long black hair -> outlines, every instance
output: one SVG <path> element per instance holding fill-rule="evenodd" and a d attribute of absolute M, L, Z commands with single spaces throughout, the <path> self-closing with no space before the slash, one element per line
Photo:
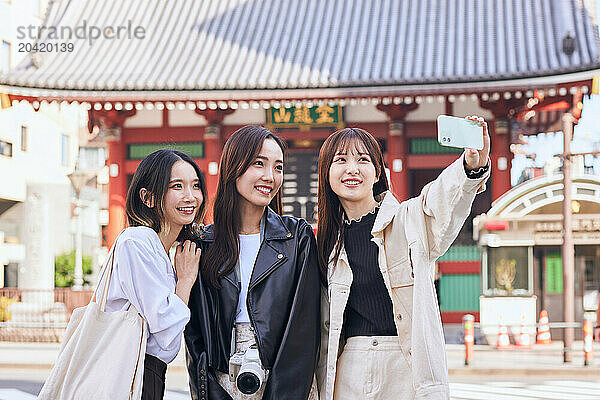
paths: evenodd
<path fill-rule="evenodd" d="M 236 187 L 236 181 L 252 164 L 259 154 L 266 139 L 273 139 L 285 154 L 285 144 L 280 138 L 262 126 L 250 125 L 241 128 L 232 134 L 225 144 L 220 161 L 217 187 L 214 205 L 214 241 L 202 256 L 201 265 L 202 278 L 216 288 L 220 288 L 219 278 L 230 273 L 236 266 L 239 255 L 238 235 L 241 228 L 240 196 Z M 281 194 L 280 189 L 271 201 L 270 206 L 276 213 L 281 214 L 282 208 Z M 222 265 L 226 265 L 223 271 L 219 272 Z"/>

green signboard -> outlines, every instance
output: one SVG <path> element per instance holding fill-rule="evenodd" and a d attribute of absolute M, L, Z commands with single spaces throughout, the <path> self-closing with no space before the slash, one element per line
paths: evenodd
<path fill-rule="evenodd" d="M 337 105 L 331 106 L 327 104 L 310 107 L 305 106 L 295 107 L 278 107 L 280 108 L 271 107 L 267 112 L 267 124 L 269 128 L 294 128 L 309 129 L 312 127 L 326 127 L 343 128 L 342 109 Z"/>
<path fill-rule="evenodd" d="M 409 141 L 410 154 L 459 154 L 463 152 L 463 149 L 456 148 L 443 146 L 439 144 L 437 138 L 410 138 Z"/>
<path fill-rule="evenodd" d="M 440 311 L 479 311 L 479 300 L 481 284 L 480 281 L 480 275 L 470 274 L 466 275 L 442 275 L 440 279 Z"/>
<path fill-rule="evenodd" d="M 128 159 L 133 160 L 141 160 L 151 153 L 162 148 L 167 148 L 183 152 L 193 158 L 204 158 L 204 142 L 180 142 L 178 143 L 153 143 L 131 144 L 128 145 Z"/>
<path fill-rule="evenodd" d="M 546 294 L 559 294 L 563 293 L 563 268 L 561 255 L 557 253 L 553 254 L 548 254 L 546 257 Z"/>

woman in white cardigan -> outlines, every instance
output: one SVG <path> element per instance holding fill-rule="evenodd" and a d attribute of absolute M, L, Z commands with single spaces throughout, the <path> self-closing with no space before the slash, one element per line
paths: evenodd
<path fill-rule="evenodd" d="M 318 248 L 322 280 L 327 289 L 323 291 L 322 312 L 323 317 L 321 350 L 318 372 L 320 400 L 350 400 L 367 398 L 375 400 L 400 399 L 449 399 L 444 341 L 433 281 L 435 259 L 445 252 L 454 240 L 468 215 L 476 193 L 484 190 L 484 183 L 489 175 L 489 136 L 483 118 L 468 117 L 484 127 L 484 148 L 480 151 L 468 149 L 435 180 L 426 186 L 419 197 L 399 203 L 389 190 L 382 153 L 376 140 L 366 131 L 356 128 L 347 128 L 330 135 L 321 148 L 319 161 Z"/>
<path fill-rule="evenodd" d="M 164 395 L 166 367 L 176 356 L 181 346 L 182 333 L 190 317 L 190 312 L 187 305 L 191 288 L 197 278 L 200 253 L 194 243 L 188 240 L 195 225 L 203 221 L 206 207 L 206 186 L 199 168 L 189 156 L 181 152 L 163 148 L 147 156 L 139 165 L 133 178 L 127 195 L 126 210 L 129 226 L 121 232 L 114 246 L 114 262 L 106 308 L 108 312 L 128 309 L 131 304 L 135 307 L 147 323 L 149 335 L 147 341 L 142 392 L 142 400 L 162 399 Z M 168 252 L 176 241 L 180 243 L 176 249 L 174 266 Z"/>

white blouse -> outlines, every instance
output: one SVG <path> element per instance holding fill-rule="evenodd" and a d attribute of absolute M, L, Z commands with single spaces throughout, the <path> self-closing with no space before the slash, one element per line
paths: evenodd
<path fill-rule="evenodd" d="M 114 262 L 106 308 L 107 312 L 126 310 L 131 303 L 144 318 L 148 326 L 149 336 L 147 342 L 146 353 L 154 356 L 169 364 L 176 356 L 181 346 L 182 334 L 185 327 L 190 318 L 190 311 L 186 304 L 175 294 L 176 278 L 173 266 L 156 232 L 151 228 L 139 226 L 126 228 L 117 239 L 114 257 Z"/>
<path fill-rule="evenodd" d="M 239 235 L 240 252 L 239 255 L 240 277 L 241 289 L 239 294 L 237 314 L 236 319 L 236 323 L 250 323 L 246 302 L 247 294 L 255 262 L 261 243 L 260 233 L 255 233 L 257 234 Z"/>

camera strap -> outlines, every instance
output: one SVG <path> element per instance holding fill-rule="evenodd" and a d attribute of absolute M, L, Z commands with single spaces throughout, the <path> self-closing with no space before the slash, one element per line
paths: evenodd
<path fill-rule="evenodd" d="M 230 353 L 230 358 L 236 351 L 236 332 L 235 323 L 232 329 Z"/>
<path fill-rule="evenodd" d="M 230 353 L 230 357 L 236 353 L 236 347 L 237 339 L 236 328 L 235 319 L 232 329 L 231 342 Z M 259 231 L 260 233 L 260 243 L 259 252 L 264 240 L 264 234 L 266 221 L 266 217 L 268 210 L 266 210 L 261 218 Z M 241 289 L 241 276 L 240 263 L 238 258 L 235 268 L 235 272 L 237 283 L 238 288 Z M 241 310 L 241 309 L 236 309 L 236 319 Z M 255 342 L 257 341 L 256 334 L 254 333 Z M 252 325 L 250 324 L 250 325 L 252 329 Z"/>

